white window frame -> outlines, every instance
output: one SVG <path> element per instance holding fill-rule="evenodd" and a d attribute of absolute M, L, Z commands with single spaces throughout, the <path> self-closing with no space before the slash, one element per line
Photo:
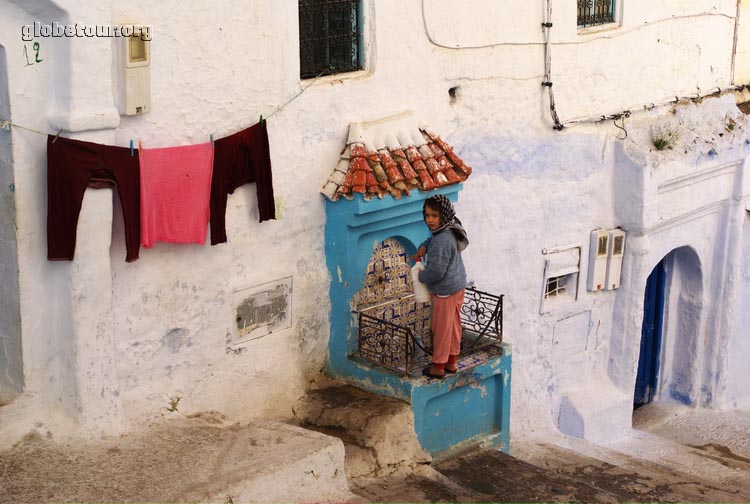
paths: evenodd
<path fill-rule="evenodd" d="M 580 273 L 580 265 L 582 246 L 579 244 L 547 249 L 542 250 L 545 262 L 541 295 L 540 314 L 549 313 L 561 307 L 576 301 L 578 296 Z M 555 282 L 563 284 L 563 288 L 549 292 L 548 287 Z"/>

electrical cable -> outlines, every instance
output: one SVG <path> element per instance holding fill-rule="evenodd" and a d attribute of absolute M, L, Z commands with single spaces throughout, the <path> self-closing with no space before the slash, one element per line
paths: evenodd
<path fill-rule="evenodd" d="M 626 111 L 621 114 L 619 114 L 617 118 L 613 118 L 613 123 L 615 127 L 622 130 L 626 135 L 623 137 L 616 136 L 617 139 L 621 140 L 625 140 L 628 136 L 628 132 L 625 128 L 625 118 L 630 117 L 631 111 Z M 617 124 L 617 120 L 621 118 L 622 120 L 622 126 Z"/>
<path fill-rule="evenodd" d="M 322 76 L 322 73 L 316 76 L 287 101 L 265 117 L 263 120 L 268 119 L 285 108 L 302 94 Z M 46 136 L 51 134 L 17 124 L 6 119 L 0 118 L 0 130 L 4 130 L 9 131 L 11 127 L 36 133 Z M 61 128 L 55 134 L 55 141 L 60 134 L 60 133 L 64 132 L 68 133 L 68 131 Z M 259 117 L 263 118 L 263 114 Z"/>
<path fill-rule="evenodd" d="M 730 84 L 735 84 L 734 80 L 735 72 L 735 60 L 737 52 L 737 47 L 739 28 L 739 24 L 741 8 L 741 0 L 737 0 L 736 13 L 734 23 L 734 31 L 733 40 L 732 55 L 730 71 Z"/>
<path fill-rule="evenodd" d="M 585 123 L 600 123 L 607 120 L 617 120 L 623 117 L 630 117 L 634 110 L 638 110 L 651 111 L 657 107 L 684 102 L 699 100 L 711 96 L 719 96 L 729 92 L 746 89 L 750 90 L 750 85 L 737 85 L 723 88 L 719 87 L 712 91 L 704 93 L 699 93 L 694 96 L 675 97 L 667 99 L 654 103 L 654 102 L 638 107 L 632 107 L 621 112 L 604 115 L 576 118 L 562 122 L 564 127 Z M 621 130 L 622 128 L 615 124 Z"/>
<path fill-rule="evenodd" d="M 424 31 L 429 42 L 438 47 L 454 50 L 469 49 L 480 49 L 504 46 L 529 46 L 544 45 L 544 73 L 542 85 L 548 89 L 550 115 L 554 124 L 553 128 L 559 132 L 567 126 L 584 123 L 598 123 L 612 119 L 615 126 L 626 134 L 621 140 L 627 139 L 628 133 L 624 126 L 625 118 L 629 118 L 632 112 L 628 109 L 621 112 L 593 117 L 578 118 L 567 121 L 561 122 L 557 113 L 551 76 L 551 46 L 576 45 L 583 44 L 599 40 L 616 38 L 631 32 L 664 22 L 698 17 L 717 16 L 728 18 L 735 21 L 734 46 L 733 51 L 736 51 L 737 35 L 737 22 L 739 18 L 739 6 L 735 16 L 717 12 L 706 12 L 673 16 L 659 19 L 628 28 L 619 30 L 615 33 L 607 35 L 601 35 L 574 42 L 551 42 L 550 35 L 550 29 L 553 25 L 552 20 L 552 10 L 550 0 L 544 0 L 544 18 L 542 25 L 544 36 L 544 42 L 503 42 L 471 46 L 454 47 L 439 43 L 435 40 L 428 27 L 425 5 L 425 0 L 421 0 L 421 11 Z M 688 97 L 671 99 L 656 103 L 652 103 L 642 106 L 643 110 L 650 111 L 656 107 L 687 100 L 693 100 L 713 95 L 720 95 L 726 92 L 750 87 L 742 84 L 742 86 L 733 86 L 708 93 L 701 94 L 700 89 L 696 97 Z M 732 66 L 732 78 L 734 70 L 734 60 Z M 622 118 L 622 124 L 616 124 Z M 520 79 L 506 78 L 513 80 L 522 80 Z M 496 77 L 500 79 L 505 77 Z"/>
<path fill-rule="evenodd" d="M 642 24 L 627 28 L 621 29 L 614 33 L 607 35 L 600 35 L 588 37 L 584 40 L 565 42 L 555 42 L 551 45 L 575 45 L 584 44 L 603 39 L 611 39 L 621 36 L 630 32 L 665 22 L 696 17 L 708 17 L 710 16 L 723 17 L 733 20 L 737 20 L 736 16 L 718 12 L 703 12 L 694 14 L 676 15 L 651 21 L 647 21 Z M 546 45 L 546 42 L 499 42 L 495 43 L 463 46 L 450 46 L 437 42 L 431 33 L 427 24 L 427 18 L 425 12 L 425 0 L 421 0 L 421 11 L 424 31 L 429 42 L 433 45 L 441 48 L 454 50 L 471 49 L 481 49 L 506 46 L 539 46 Z"/>
<path fill-rule="evenodd" d="M 551 78 L 551 58 L 550 35 L 550 29 L 553 25 L 552 20 L 552 9 L 550 1 L 546 0 L 546 6 L 544 18 L 542 25 L 545 40 L 544 55 L 544 78 L 541 86 L 548 88 L 550 114 L 554 124 L 553 128 L 558 131 L 562 130 L 564 126 L 560 121 L 556 109 L 553 90 L 552 88 L 553 84 Z"/>

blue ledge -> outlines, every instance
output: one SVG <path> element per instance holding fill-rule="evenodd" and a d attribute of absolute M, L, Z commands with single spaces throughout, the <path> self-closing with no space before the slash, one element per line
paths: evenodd
<path fill-rule="evenodd" d="M 502 344 L 503 354 L 490 358 L 484 363 L 458 372 L 443 379 L 400 376 L 391 371 L 352 359 L 337 363 L 329 360 L 327 373 L 350 384 L 371 392 L 401 399 L 411 404 L 414 416 L 416 434 L 422 447 L 433 455 L 443 453 L 476 442 L 491 445 L 508 453 L 509 447 L 511 373 L 512 354 L 510 345 Z"/>

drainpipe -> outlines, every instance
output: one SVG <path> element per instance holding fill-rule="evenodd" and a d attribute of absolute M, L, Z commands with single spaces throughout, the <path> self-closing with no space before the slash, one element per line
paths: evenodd
<path fill-rule="evenodd" d="M 545 0 L 542 27 L 545 41 L 544 46 L 544 78 L 541 86 L 548 88 L 550 114 L 554 124 L 553 128 L 559 132 L 564 127 L 560 121 L 556 109 L 552 87 L 551 72 L 551 50 L 550 29 L 553 25 L 552 20 L 552 9 L 550 0 Z"/>
<path fill-rule="evenodd" d="M 737 0 L 735 21 L 732 53 L 730 73 L 730 85 L 735 85 L 734 76 L 735 78 L 735 64 L 737 48 L 738 35 L 739 23 L 741 8 L 742 0 Z"/>

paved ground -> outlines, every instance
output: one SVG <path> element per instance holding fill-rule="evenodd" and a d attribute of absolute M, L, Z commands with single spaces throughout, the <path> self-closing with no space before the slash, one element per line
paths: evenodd
<path fill-rule="evenodd" d="M 720 412 L 656 405 L 635 415 L 636 429 L 628 440 L 605 447 L 567 438 L 513 442 L 512 457 L 495 450 L 474 450 L 431 463 L 417 463 L 387 476 L 350 478 L 349 485 L 354 495 L 342 492 L 337 502 L 595 502 L 750 502 L 750 412 Z M 239 499 L 215 485 L 232 484 L 268 468 L 271 455 L 283 455 L 288 459 L 280 462 L 283 469 L 301 461 L 299 456 L 313 438 L 293 426 L 256 429 L 225 424 L 220 417 L 189 419 L 185 425 L 154 430 L 152 437 L 135 436 L 97 442 L 68 444 L 31 433 L 10 449 L 0 451 L 0 503 L 81 502 L 180 502 L 205 501 L 197 490 L 211 489 L 212 502 L 235 503 L 254 501 L 268 502 L 270 493 L 254 492 L 251 499 Z M 309 457 L 302 467 L 273 481 L 272 485 L 317 485 L 324 479 L 324 469 L 328 467 L 332 483 L 344 476 L 337 468 L 343 466 L 343 453 L 339 465 Z M 267 444 L 272 450 L 260 458 L 245 455 Z M 319 500 L 331 500 L 321 493 Z"/>
<path fill-rule="evenodd" d="M 554 468 L 536 466 L 496 451 L 482 451 L 472 452 L 434 465 L 434 475 L 425 471 L 375 480 L 354 482 L 352 490 L 366 501 L 377 502 L 584 502 L 616 503 L 623 502 L 750 502 L 750 491 L 720 487 L 715 483 L 677 473 L 645 463 L 640 468 L 626 469 L 553 446 L 545 446 L 547 452 L 554 461 Z"/>
<path fill-rule="evenodd" d="M 420 468 L 410 474 L 402 473 L 379 479 L 357 479 L 352 482 L 352 490 L 366 501 L 391 502 L 434 502 L 438 501 L 479 502 L 659 502 L 750 502 L 750 412 L 722 412 L 699 410 L 673 405 L 654 406 L 636 414 L 634 421 L 637 428 L 630 439 L 607 447 L 592 445 L 581 440 L 560 438 L 556 443 L 527 441 L 516 443 L 513 448 L 514 457 L 493 450 L 473 451 Z"/>

